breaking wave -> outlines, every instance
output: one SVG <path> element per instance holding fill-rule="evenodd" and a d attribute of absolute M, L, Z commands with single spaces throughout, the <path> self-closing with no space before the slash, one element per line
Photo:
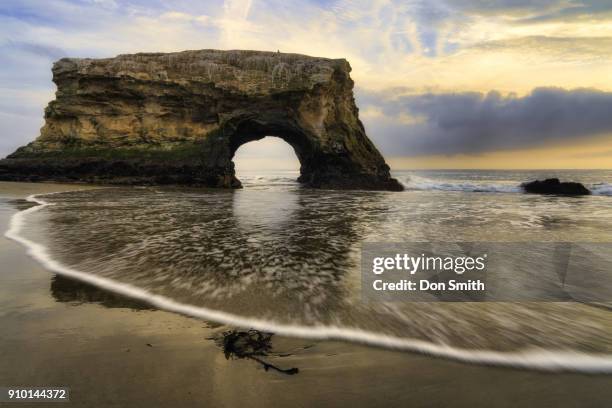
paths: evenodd
<path fill-rule="evenodd" d="M 592 194 L 597 195 L 612 196 L 612 184 L 602 183 L 597 183 L 599 184 L 594 184 L 591 188 Z"/>
<path fill-rule="evenodd" d="M 509 193 L 515 193 L 522 192 L 522 187 L 512 184 L 492 184 L 457 181 L 450 181 L 436 180 L 418 176 L 412 175 L 400 180 L 407 190 L 435 190 L 446 191 L 469 192 L 486 192 Z"/>
<path fill-rule="evenodd" d="M 407 190 L 431 190 L 444 191 L 467 192 L 511 193 L 521 193 L 524 191 L 520 185 L 512 182 L 488 183 L 482 182 L 464 181 L 452 180 L 454 181 L 441 180 L 437 180 L 414 175 L 400 177 L 400 181 Z M 590 189 L 593 195 L 612 196 L 612 184 L 602 183 L 598 183 L 586 186 Z"/>

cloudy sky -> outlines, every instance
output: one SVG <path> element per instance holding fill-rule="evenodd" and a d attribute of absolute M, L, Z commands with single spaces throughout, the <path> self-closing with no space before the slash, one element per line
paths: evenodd
<path fill-rule="evenodd" d="M 4 156 L 38 135 L 44 108 L 55 92 L 50 70 L 52 62 L 61 57 L 108 57 L 123 53 L 146 51 L 173 51 L 205 48 L 278 50 L 327 57 L 345 57 L 352 65 L 360 114 L 370 136 L 395 168 L 428 167 L 461 168 L 493 167 L 612 168 L 612 2 L 608 0 L 385 0 L 374 1 L 320 0 L 206 0 L 3 0 L 0 4 L 0 155 Z M 255 159 L 265 154 L 271 157 L 261 163 L 281 162 L 286 153 L 285 144 L 260 141 L 241 148 L 240 157 Z"/>

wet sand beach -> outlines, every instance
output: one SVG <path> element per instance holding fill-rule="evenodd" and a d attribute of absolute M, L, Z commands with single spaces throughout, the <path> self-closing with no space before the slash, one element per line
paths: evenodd
<path fill-rule="evenodd" d="M 542 372 L 467 364 L 406 352 L 395 351 L 336 341 L 314 341 L 273 335 L 265 340 L 265 355 L 255 354 L 251 358 L 227 348 L 228 333 L 250 329 L 229 327 L 167 312 L 52 273 L 28 256 L 25 248 L 1 236 L 0 246 L 0 386 L 65 386 L 71 389 L 71 407 L 147 407 L 342 406 L 440 406 L 475 407 L 556 406 L 563 407 L 606 406 L 612 398 L 611 375 Z M 20 209 L 30 206 L 22 199 L 31 194 L 87 188 L 83 186 L 48 184 L 0 183 L 0 230 L 6 231 L 11 216 Z M 290 375 L 281 371 L 293 368 L 300 370 Z"/>

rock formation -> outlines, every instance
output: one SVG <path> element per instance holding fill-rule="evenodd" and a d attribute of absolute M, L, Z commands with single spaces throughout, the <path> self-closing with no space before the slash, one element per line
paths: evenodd
<path fill-rule="evenodd" d="M 592 193 L 582 184 L 575 182 L 560 182 L 560 180 L 556 178 L 550 178 L 542 181 L 538 180 L 521 184 L 522 188 L 529 193 L 545 194 L 562 195 L 588 195 Z"/>
<path fill-rule="evenodd" d="M 272 52 L 200 50 L 171 53 L 143 53 L 104 59 L 62 59 L 53 64 L 53 80 L 57 86 L 56 98 L 45 109 L 45 123 L 39 138 L 0 161 L 0 179 L 40 181 L 44 180 L 97 182 L 119 184 L 188 184 L 218 187 L 240 187 L 240 182 L 235 178 L 232 156 L 242 144 L 268 136 L 279 136 L 293 147 L 301 164 L 299 181 L 311 187 L 353 189 L 401 190 L 403 186 L 390 176 L 388 167 L 381 155 L 366 135 L 355 104 L 349 63 L 343 59 L 330 59 Z"/>

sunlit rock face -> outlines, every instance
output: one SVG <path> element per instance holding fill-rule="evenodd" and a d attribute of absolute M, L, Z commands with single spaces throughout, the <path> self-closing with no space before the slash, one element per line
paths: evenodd
<path fill-rule="evenodd" d="M 232 157 L 241 144 L 270 135 L 281 137 L 293 147 L 301 164 L 300 181 L 311 187 L 361 189 L 400 190 L 401 185 L 389 176 L 389 168 L 381 155 L 366 135 L 355 104 L 349 63 L 343 59 L 329 59 L 273 52 L 200 50 L 174 53 L 147 53 L 126 55 L 105 59 L 61 59 L 53 65 L 53 80 L 57 86 L 56 98 L 45 109 L 45 124 L 38 138 L 0 162 L 0 180 L 44 180 L 100 182 L 118 184 L 187 184 L 217 187 L 240 187 L 240 182 L 235 178 Z"/>

